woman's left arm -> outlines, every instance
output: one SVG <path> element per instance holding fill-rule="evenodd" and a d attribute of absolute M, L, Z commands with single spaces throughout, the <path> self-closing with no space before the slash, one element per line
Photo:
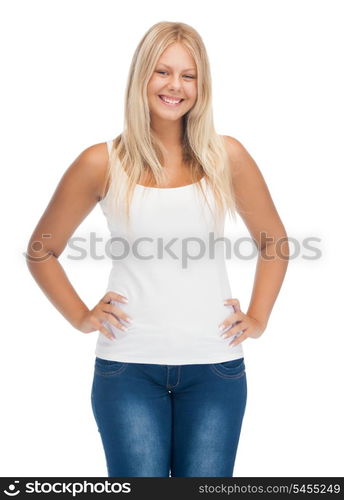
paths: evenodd
<path fill-rule="evenodd" d="M 233 304 L 235 312 L 231 317 L 232 321 L 228 321 L 229 325 L 234 320 L 242 322 L 241 329 L 239 324 L 230 330 L 230 335 L 242 330 L 243 326 L 247 327 L 242 336 L 238 337 L 232 345 L 238 344 L 248 336 L 259 337 L 266 328 L 268 320 L 284 279 L 289 259 L 289 252 L 288 237 L 283 224 L 279 216 L 264 179 L 255 161 L 241 143 L 233 137 L 225 136 L 232 173 L 234 193 L 236 198 L 237 210 L 247 227 L 259 252 L 257 262 L 254 283 L 250 303 L 246 314 L 241 313 L 238 299 L 230 299 L 227 304 Z"/>

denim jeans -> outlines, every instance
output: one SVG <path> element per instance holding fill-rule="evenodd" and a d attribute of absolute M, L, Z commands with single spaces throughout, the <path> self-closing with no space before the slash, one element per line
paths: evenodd
<path fill-rule="evenodd" d="M 244 358 L 212 364 L 167 365 L 136 363 L 104 360 L 96 356 L 91 397 L 92 409 L 104 450 L 109 477 L 232 477 L 235 460 L 247 398 L 247 388 Z"/>

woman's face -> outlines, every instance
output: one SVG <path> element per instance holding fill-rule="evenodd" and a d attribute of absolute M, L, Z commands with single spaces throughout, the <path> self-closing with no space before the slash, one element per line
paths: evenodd
<path fill-rule="evenodd" d="M 175 42 L 168 47 L 162 54 L 159 59 L 147 87 L 147 94 L 151 118 L 157 118 L 165 120 L 178 120 L 193 107 L 197 98 L 197 72 L 195 62 L 181 43 Z M 174 101 L 182 99 L 180 103 L 174 103 L 164 102 L 160 96 L 164 96 L 167 98 L 173 98 Z"/>

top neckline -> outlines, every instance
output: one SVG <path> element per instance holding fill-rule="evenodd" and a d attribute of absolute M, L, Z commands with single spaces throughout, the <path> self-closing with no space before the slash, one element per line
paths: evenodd
<path fill-rule="evenodd" d="M 158 188 L 160 187 L 145 186 L 140 184 L 136 184 L 135 187 L 136 188 L 147 189 L 151 190 L 164 191 L 179 190 L 187 188 L 190 188 L 197 185 L 199 183 L 205 180 L 205 175 L 203 175 L 200 180 L 194 183 L 189 184 L 181 186 L 174 187 Z"/>
<path fill-rule="evenodd" d="M 164 191 L 173 191 L 191 188 L 195 186 L 200 183 L 205 181 L 205 175 L 203 175 L 197 182 L 181 186 L 173 187 L 161 188 L 159 187 L 145 186 L 137 183 L 135 186 L 135 189 L 147 190 Z M 124 172 L 127 179 L 129 179 L 129 177 L 127 173 L 121 164 L 121 162 L 118 163 L 120 163 L 120 167 L 123 171 Z M 108 144 L 111 143 L 110 148 L 110 150 L 113 144 L 113 139 L 109 141 L 107 141 Z"/>

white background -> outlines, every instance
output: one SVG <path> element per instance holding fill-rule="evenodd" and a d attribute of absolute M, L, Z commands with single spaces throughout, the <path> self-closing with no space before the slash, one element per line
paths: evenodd
<path fill-rule="evenodd" d="M 343 160 L 343 58 L 342 1 L 327 0 L 234 0 L 203 2 L 174 0 L 173 4 L 148 0 L 143 2 L 99 0 L 19 1 L 1 2 L 2 89 L 1 94 L 2 179 L 1 208 L 3 235 L 1 249 L 2 296 L 0 365 L 1 369 L 1 476 L 107 476 L 105 458 L 91 408 L 90 398 L 97 331 L 87 336 L 73 328 L 51 304 L 27 270 L 24 255 L 29 237 L 48 203 L 64 171 L 85 147 L 114 138 L 122 131 L 125 86 L 132 55 L 143 34 L 157 21 L 181 21 L 192 25 L 201 35 L 208 50 L 213 80 L 213 106 L 216 131 L 239 138 L 259 165 L 291 241 L 292 254 L 287 273 L 267 328 L 260 340 L 248 339 L 244 342 L 248 397 L 234 472 L 235 477 L 292 476 L 343 476 L 343 331 L 342 306 L 343 294 L 342 180 Z M 71 259 L 75 253 L 68 246 L 59 259 L 79 296 L 91 309 L 105 292 L 111 260 Z M 256 262 L 235 257 L 227 261 L 233 297 L 239 298 L 244 313 L 248 309 Z M 106 222 L 98 204 L 73 235 L 87 238 L 91 230 L 107 238 Z M 226 234 L 233 238 L 250 235 L 239 217 L 237 225 L 228 224 Z M 304 245 L 307 237 L 316 238 L 317 256 Z"/>

